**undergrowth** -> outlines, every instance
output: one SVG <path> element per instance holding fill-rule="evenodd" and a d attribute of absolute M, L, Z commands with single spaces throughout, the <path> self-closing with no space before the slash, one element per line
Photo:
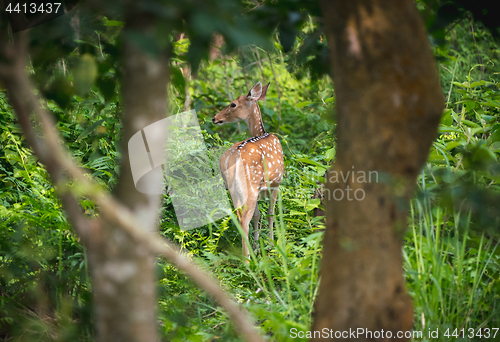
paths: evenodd
<path fill-rule="evenodd" d="M 500 197 L 499 193 L 500 113 L 500 90 L 498 82 L 498 48 L 489 43 L 489 36 L 482 31 L 472 41 L 462 24 L 453 29 L 459 50 L 436 47 L 435 53 L 440 59 L 443 92 L 447 100 L 447 107 L 427 162 L 418 180 L 418 189 L 410 206 L 408 231 L 402 251 L 407 284 L 415 309 L 415 329 L 423 332 L 424 340 L 429 341 L 428 332 L 440 329 L 439 341 L 452 341 L 464 336 L 464 341 L 495 340 L 486 337 L 487 329 L 500 327 L 499 294 L 500 249 L 498 237 Z M 314 210 L 322 207 L 319 193 L 326 169 L 335 161 L 335 117 L 331 115 L 335 101 L 330 80 L 326 77 L 316 80 L 290 74 L 285 65 L 286 55 L 277 49 L 271 55 L 277 79 L 268 64 L 248 70 L 248 78 L 254 80 L 273 80 L 266 101 L 261 104 L 264 123 L 269 132 L 277 132 L 285 153 L 285 174 L 276 208 L 274 245 L 270 243 L 264 214 L 262 218 L 263 230 L 248 264 L 241 255 L 241 235 L 234 215 L 197 229 L 182 232 L 177 224 L 171 200 L 166 195 L 161 209 L 160 232 L 173 241 L 201 267 L 211 273 L 252 315 L 262 333 L 272 341 L 288 341 L 291 327 L 307 331 L 312 323 L 313 305 L 318 289 L 324 226 L 323 217 L 314 215 Z M 65 218 L 45 170 L 28 149 L 4 94 L 0 94 L 0 338 L 23 340 L 93 341 L 91 288 L 85 251 Z M 94 88 L 87 98 L 74 97 L 74 106 L 67 114 L 50 100 L 47 107 L 61 119 L 58 124 L 68 148 L 97 181 L 112 190 L 117 181 L 119 155 L 117 145 L 121 129 L 118 103 L 104 101 L 98 90 Z M 162 337 L 170 341 L 241 341 L 227 315 L 204 293 L 194 286 L 185 275 L 163 260 L 158 260 L 158 316 Z M 208 148 L 228 145 L 246 137 L 244 125 L 213 126 L 210 119 L 233 98 L 248 91 L 240 59 L 222 58 L 204 68 L 188 85 Z M 185 99 L 184 87 L 171 86 L 170 104 L 181 109 Z M 80 204 L 89 216 L 95 215 L 95 206 L 83 198 Z M 177 53 L 181 56 L 187 40 L 176 42 Z M 480 57 L 486 63 L 476 66 L 476 50 L 485 51 Z M 182 60 L 172 62 L 172 69 L 183 67 Z M 267 212 L 267 203 L 260 202 L 261 213 Z M 280 100 L 275 83 L 280 84 Z"/>

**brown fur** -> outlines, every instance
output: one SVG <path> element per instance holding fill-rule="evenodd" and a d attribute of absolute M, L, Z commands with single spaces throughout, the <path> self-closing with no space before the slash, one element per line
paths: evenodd
<path fill-rule="evenodd" d="M 237 211 L 238 218 L 247 239 L 249 232 L 249 221 L 254 218 L 255 235 L 254 239 L 257 243 L 259 236 L 259 222 L 260 214 L 257 202 L 260 196 L 270 193 L 270 202 L 268 214 L 269 234 L 271 241 L 273 240 L 273 225 L 274 205 L 276 200 L 278 188 L 282 180 L 284 170 L 283 151 L 279 140 L 275 135 L 267 133 L 263 125 L 259 107 L 257 101 L 265 98 L 269 84 L 263 88 L 259 82 L 250 90 L 249 94 L 240 96 L 215 116 L 212 121 L 217 124 L 232 123 L 242 120 L 246 122 L 250 130 L 252 138 L 236 143 L 227 151 L 223 154 L 220 160 L 220 169 L 230 192 L 233 204 Z M 249 256 L 249 251 L 244 237 L 242 241 L 244 255 Z"/>

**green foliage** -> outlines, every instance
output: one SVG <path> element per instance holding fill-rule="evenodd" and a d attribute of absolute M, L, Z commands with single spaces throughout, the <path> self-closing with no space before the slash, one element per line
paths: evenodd
<path fill-rule="evenodd" d="M 245 263 L 243 258 L 221 250 L 222 246 L 217 245 L 221 242 L 220 232 L 225 233 L 228 221 L 224 220 L 217 231 L 210 229 L 209 239 L 200 239 L 201 232 L 194 233 L 184 232 L 181 246 L 192 254 L 195 250 L 204 257 L 199 260 L 203 268 L 212 271 L 224 286 L 233 290 L 238 300 L 247 305 L 250 311 L 262 325 L 263 332 L 278 341 L 287 340 L 287 331 L 293 327 L 303 328 L 310 325 L 313 304 L 318 288 L 318 269 L 322 232 L 317 232 L 313 234 L 303 233 L 306 237 L 298 240 L 296 236 L 285 230 L 283 207 L 280 199 L 278 203 L 279 219 L 276 225 L 278 239 L 275 246 L 270 246 L 261 238 L 258 250 L 260 254 L 252 258 L 250 264 Z M 204 333 L 197 331 L 198 335 L 214 338 L 224 336 L 224 340 L 241 340 L 234 334 L 234 327 L 227 323 L 227 317 L 204 296 L 186 287 L 186 280 L 168 265 L 162 265 L 163 273 L 160 278 L 161 290 L 162 326 L 166 337 L 176 333 L 182 334 L 185 338 L 195 333 L 197 329 L 181 332 L 179 326 L 204 328 Z M 189 242 L 195 239 L 199 243 L 203 240 L 206 244 L 194 246 Z M 238 226 L 238 222 L 233 215 L 233 223 Z"/>
<path fill-rule="evenodd" d="M 498 270 L 500 265 L 498 243 L 499 214 L 498 209 L 500 197 L 498 181 L 499 163 L 499 150 L 497 144 L 500 89 L 497 79 L 499 51 L 491 35 L 476 22 L 468 20 L 457 23 L 446 35 L 447 45 L 435 47 L 441 70 L 443 90 L 447 100 L 447 107 L 443 114 L 437 138 L 431 149 L 427 164 L 418 180 L 419 190 L 411 205 L 410 226 L 404 249 L 405 266 L 408 285 L 415 307 L 415 329 L 423 331 L 439 329 L 441 333 L 439 341 L 457 340 L 451 333 L 456 329 L 480 329 L 496 327 L 499 323 Z M 451 337 L 443 336 L 448 328 Z M 478 340 L 477 336 L 465 340 Z"/>
<path fill-rule="evenodd" d="M 500 203 L 498 180 L 500 170 L 498 162 L 498 155 L 500 147 L 497 141 L 500 124 L 498 118 L 500 103 L 500 89 L 496 81 L 472 80 L 469 74 L 464 82 L 452 82 L 460 99 L 452 104 L 444 112 L 439 131 L 440 135 L 433 145 L 429 158 L 430 163 L 425 173 L 430 185 L 428 195 L 437 194 L 440 200 L 439 204 L 443 205 L 450 210 L 471 210 L 472 228 L 477 230 L 492 229 L 498 230 L 498 219 L 497 208 Z"/>
<path fill-rule="evenodd" d="M 498 278 L 499 256 L 497 235 L 498 225 L 498 147 L 496 143 L 499 139 L 498 127 L 499 89 L 495 76 L 498 71 L 498 49 L 488 32 L 475 24 L 473 38 L 469 21 L 456 24 L 449 33 L 447 45 L 434 47 L 442 72 L 443 90 L 448 102 L 437 137 L 419 182 L 420 187 L 412 206 L 409 231 L 404 248 L 408 287 L 414 301 L 416 330 L 472 327 L 477 328 L 498 326 Z M 277 246 L 269 246 L 263 240 L 256 250 L 257 255 L 248 266 L 230 254 L 239 254 L 240 236 L 227 220 L 218 223 L 213 227 L 179 234 L 168 228 L 192 254 L 209 260 L 210 268 L 254 314 L 263 330 L 271 340 L 286 340 L 292 327 L 307 331 L 311 321 L 310 311 L 315 292 L 317 259 L 314 245 L 321 237 L 321 218 L 312 217 L 312 210 L 318 207 L 321 200 L 312 198 L 329 164 L 335 156 L 333 126 L 326 116 L 318 116 L 318 121 L 326 126 L 312 125 L 307 119 L 309 114 L 330 111 L 329 105 L 335 103 L 329 87 L 322 88 L 325 81 L 299 77 L 300 73 L 288 74 L 285 65 L 287 58 L 278 45 L 273 54 L 284 57 L 272 57 L 282 95 L 281 101 L 282 117 L 279 128 L 285 152 L 286 176 L 282 184 L 279 212 L 285 223 L 285 240 L 278 239 Z M 246 93 L 245 75 L 239 70 L 244 66 L 247 78 L 274 80 L 274 76 L 267 63 L 255 53 L 256 49 L 248 48 L 240 52 L 236 61 L 228 59 L 208 65 L 190 85 L 193 102 L 207 131 L 216 133 L 231 141 L 243 140 L 244 135 L 238 133 L 237 126 L 212 127 L 210 118 L 233 97 Z M 267 101 L 261 104 L 264 122 L 271 132 L 279 127 L 274 120 L 278 107 L 272 99 L 277 97 L 271 84 Z M 212 313 L 214 330 L 223 333 L 218 324 L 227 320 Z M 260 203 L 261 212 L 265 212 L 265 203 Z M 304 242 L 309 239 L 314 243 L 311 247 Z M 477 67 L 478 55 L 483 64 Z M 279 244 L 286 240 L 285 248 Z M 269 102 L 273 110 L 269 113 Z"/>
<path fill-rule="evenodd" d="M 276 41 L 275 45 L 279 50 L 285 53 L 289 71 L 294 71 L 300 74 L 308 71 L 311 76 L 316 79 L 330 72 L 329 63 L 328 49 L 324 35 L 323 21 L 320 19 L 321 13 L 318 1 L 311 0 L 303 1 L 290 0 L 284 1 L 269 1 L 264 1 L 249 13 L 253 21 L 267 30 L 276 32 Z"/>
<path fill-rule="evenodd" d="M 500 305 L 498 275 L 500 268 L 500 253 L 498 240 L 481 233 L 472 232 L 470 228 L 470 213 L 465 210 L 450 213 L 432 205 L 429 198 L 422 200 L 416 200 L 411 204 L 410 229 L 404 249 L 405 268 L 407 272 L 410 293 L 414 301 L 416 329 L 422 331 L 438 329 L 442 332 L 438 341 L 450 341 L 443 334 L 446 329 L 472 329 L 492 328 L 498 326 Z"/>
<path fill-rule="evenodd" d="M 0 93 L 0 200 L 0 333 L 15 336 L 23 335 L 35 339 L 42 339 L 51 336 L 65 336 L 66 340 L 84 340 L 91 337 L 89 279 L 85 253 L 77 238 L 70 229 L 46 172 L 26 146 L 11 110 L 6 103 L 5 94 Z M 62 320 L 57 323 L 53 323 L 56 316 Z"/>
<path fill-rule="evenodd" d="M 229 103 L 231 99 L 247 94 L 249 90 L 257 81 L 271 82 L 265 101 L 260 101 L 264 125 L 268 131 L 275 132 L 279 129 L 280 137 L 285 152 L 288 156 L 295 151 L 300 151 L 308 148 L 308 144 L 324 131 L 333 130 L 333 124 L 329 118 L 334 99 L 331 84 L 326 76 L 316 81 L 305 78 L 297 79 L 287 71 L 280 53 L 276 51 L 276 55 L 271 56 L 277 79 L 275 79 L 268 59 L 260 59 L 259 55 L 254 52 L 252 60 L 248 54 L 245 60 L 245 75 L 239 65 L 240 59 L 228 59 L 208 65 L 201 71 L 198 78 L 189 83 L 194 108 L 203 124 L 202 128 L 211 133 L 217 133 L 226 140 L 238 130 L 238 125 L 230 125 L 216 126 L 212 124 L 211 120 L 214 115 Z M 243 140 L 249 133 L 235 135 L 230 141 Z M 245 124 L 241 122 L 241 131 L 246 130 Z M 279 86 L 281 100 L 278 96 L 277 86 Z M 259 48 L 247 48 L 256 52 Z M 281 120 L 279 120 L 279 109 L 281 109 Z M 261 63 L 262 69 L 258 68 Z"/>
<path fill-rule="evenodd" d="M 464 19 L 473 19 L 477 23 L 481 23 L 493 35 L 498 39 L 500 32 L 499 30 L 500 26 L 496 16 L 496 7 L 494 2 L 485 0 L 474 1 L 472 0 L 440 0 L 436 1 L 430 0 L 416 0 L 417 6 L 421 11 L 426 24 L 427 29 L 434 41 L 440 45 L 445 44 L 446 34 L 446 30 L 455 24 L 463 22 Z"/>
<path fill-rule="evenodd" d="M 287 341 L 291 327 L 306 331 L 311 325 L 314 300 L 318 289 L 318 274 L 324 225 L 322 217 L 314 217 L 314 210 L 321 207 L 321 188 L 326 170 L 335 159 L 335 98 L 330 78 L 321 75 L 327 70 L 327 49 L 315 1 L 267 1 L 255 9 L 252 1 L 243 2 L 249 11 L 240 17 L 240 5 L 230 1 L 140 2 L 140 6 L 161 18 L 148 39 L 123 27 L 123 7 L 106 8 L 103 16 L 82 15 L 78 39 L 67 15 L 31 32 L 31 75 L 47 100 L 43 105 L 55 115 L 63 140 L 75 158 L 100 183 L 112 191 L 117 181 L 121 124 L 120 118 L 121 46 L 125 38 L 152 54 L 170 45 L 171 83 L 169 87 L 169 113 L 183 112 L 187 89 L 199 119 L 207 148 L 225 148 L 248 137 L 245 124 L 214 126 L 210 119 L 237 96 L 245 94 L 258 81 L 271 83 L 266 99 L 260 102 L 265 128 L 279 136 L 285 153 L 285 175 L 280 191 L 275 220 L 276 244 L 269 244 L 267 222 L 263 213 L 261 238 L 258 242 L 249 237 L 254 253 L 249 264 L 243 261 L 238 223 L 234 216 L 190 231 L 180 231 L 170 196 L 164 196 L 160 219 L 160 231 L 221 282 L 254 317 L 264 335 L 272 341 Z M 426 7 L 427 1 L 420 1 L 421 8 L 435 46 L 447 106 L 426 166 L 418 180 L 419 189 L 411 205 L 408 231 L 403 252 L 408 288 L 415 304 L 415 329 L 499 327 L 499 261 L 498 234 L 500 126 L 499 50 L 491 32 L 473 18 L 482 19 L 480 12 L 459 22 L 468 8 L 464 1 L 453 4 L 460 15 L 442 23 L 443 2 L 438 1 L 439 8 Z M 23 334 L 24 340 L 92 341 L 91 294 L 85 252 L 67 223 L 47 174 L 27 146 L 4 93 L 0 94 L 0 335 L 15 338 Z M 158 260 L 158 316 L 163 340 L 177 341 L 241 341 L 226 314 L 171 264 Z M 229 47 L 222 56 L 211 63 L 203 61 L 213 32 L 221 32 Z M 80 203 L 89 217 L 96 214 L 93 203 L 83 197 Z M 195 78 L 186 78 L 189 62 L 195 72 L 197 63 L 201 66 Z M 190 37 L 177 40 L 166 33 L 173 29 Z M 263 46 L 261 32 L 272 38 L 274 45 Z M 261 45 L 239 45 L 261 39 Z M 267 203 L 260 202 L 261 213 L 267 212 Z"/>

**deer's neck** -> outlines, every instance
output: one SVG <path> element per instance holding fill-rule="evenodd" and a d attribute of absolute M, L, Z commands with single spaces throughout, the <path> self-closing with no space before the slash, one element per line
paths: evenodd
<path fill-rule="evenodd" d="M 250 133 L 252 137 L 265 135 L 264 134 L 266 133 L 262 120 L 260 109 L 257 103 L 256 101 L 252 107 L 251 112 L 247 120 L 246 121 L 248 128 L 249 126 Z"/>

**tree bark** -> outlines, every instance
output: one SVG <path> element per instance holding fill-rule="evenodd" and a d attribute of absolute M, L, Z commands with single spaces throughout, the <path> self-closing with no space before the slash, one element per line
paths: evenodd
<path fill-rule="evenodd" d="M 90 265 L 92 273 L 96 328 L 98 341 L 157 341 L 157 334 L 155 276 L 154 258 L 144 244 L 138 244 L 133 237 L 127 234 L 113 222 L 104 217 L 103 224 L 108 226 L 92 236 L 88 244 Z M 146 126 L 166 117 L 167 103 L 168 60 L 165 52 L 154 55 L 134 45 L 135 41 L 125 39 L 123 51 L 124 78 L 122 92 L 124 106 L 123 115 L 123 131 L 121 146 L 120 174 L 114 197 L 120 203 L 129 209 L 143 224 L 143 229 L 154 232 L 157 226 L 160 202 L 160 196 L 140 193 L 134 186 L 128 153 L 128 141 L 136 133 Z M 154 17 L 136 12 L 126 22 L 125 29 L 138 32 L 147 37 L 154 28 Z"/>
<path fill-rule="evenodd" d="M 212 41 L 210 45 L 209 54 L 209 62 L 213 62 L 214 60 L 218 58 L 222 55 L 221 51 L 222 47 L 224 44 L 224 38 L 221 34 L 217 33 L 215 33 L 212 38 Z"/>
<path fill-rule="evenodd" d="M 364 329 L 365 334 L 355 335 L 345 333 L 342 339 L 362 341 L 408 340 L 404 336 L 398 339 L 397 332 L 412 330 L 413 310 L 411 300 L 405 289 L 402 264 L 402 242 L 407 223 L 408 202 L 413 193 L 417 175 L 423 166 L 436 133 L 444 103 L 436 66 L 423 25 L 412 0 L 353 0 L 349 1 L 325 1 L 321 3 L 331 55 L 332 70 L 337 102 L 337 159 L 329 173 L 325 192 L 327 215 L 327 226 L 324 239 L 324 251 L 321 268 L 322 275 L 318 297 L 316 301 L 313 331 L 321 331 L 326 328 L 333 340 L 336 332 Z M 375 335 L 366 334 L 366 330 L 380 333 Z M 387 338 L 389 331 L 393 339 Z"/>

